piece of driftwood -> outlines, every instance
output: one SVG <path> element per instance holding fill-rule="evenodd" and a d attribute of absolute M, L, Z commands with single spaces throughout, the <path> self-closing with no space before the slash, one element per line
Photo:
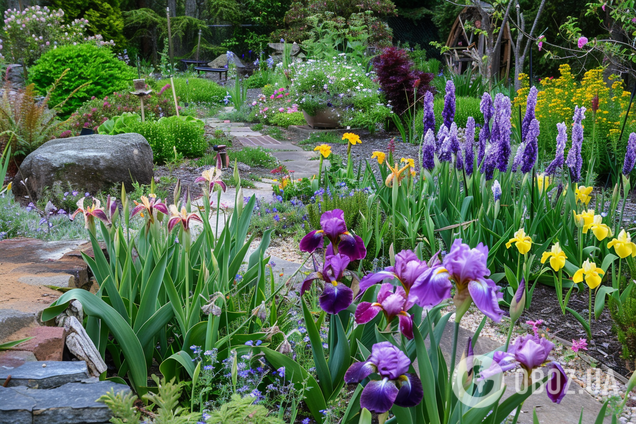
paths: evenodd
<path fill-rule="evenodd" d="M 78 300 L 72 300 L 66 310 L 55 318 L 58 327 L 65 327 L 65 322 L 68 317 L 75 317 L 79 322 L 83 322 L 83 308 L 81 304 Z"/>
<path fill-rule="evenodd" d="M 101 374 L 106 371 L 107 367 L 100 354 L 86 332 L 78 319 L 73 316 L 69 316 L 64 321 L 64 327 L 67 333 L 66 345 L 70 352 L 77 358 L 86 362 L 89 372 L 92 376 L 97 377 Z"/>

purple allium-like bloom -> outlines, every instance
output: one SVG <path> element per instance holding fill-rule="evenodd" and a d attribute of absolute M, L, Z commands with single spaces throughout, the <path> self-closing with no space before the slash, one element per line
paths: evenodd
<path fill-rule="evenodd" d="M 492 190 L 493 196 L 495 201 L 501 200 L 500 199 L 502 192 L 501 186 L 497 179 L 493 183 L 491 190 Z"/>
<path fill-rule="evenodd" d="M 535 118 L 535 112 L 538 92 L 537 88 L 533 86 L 530 89 L 527 99 L 526 112 L 522 122 L 521 129 L 521 139 L 525 141 L 527 137 L 527 133 L 531 123 Z"/>
<path fill-rule="evenodd" d="M 423 134 L 427 134 L 428 130 L 435 131 L 435 126 L 434 103 L 434 98 L 433 94 L 429 91 L 427 91 L 424 96 L 424 99 L 423 103 L 424 107 L 423 120 Z"/>
<path fill-rule="evenodd" d="M 563 166 L 564 162 L 564 154 L 565 146 L 567 142 L 567 128 L 565 123 L 557 123 L 558 134 L 556 138 L 557 144 L 555 157 L 545 170 L 545 175 L 554 175 L 557 169 Z"/>
<path fill-rule="evenodd" d="M 525 174 L 531 171 L 536 163 L 537 159 L 538 149 L 538 138 L 540 133 L 539 120 L 533 119 L 530 124 L 526 134 L 525 145 L 523 157 L 521 165 L 521 172 Z"/>
<path fill-rule="evenodd" d="M 444 107 L 442 113 L 443 120 L 443 124 L 449 129 L 454 120 L 455 112 L 456 109 L 455 88 L 454 84 L 452 80 L 448 80 L 446 83 L 445 92 L 444 103 Z"/>
<path fill-rule="evenodd" d="M 389 323 L 396 317 L 398 317 L 400 330 L 408 340 L 413 340 L 413 321 L 411 316 L 407 311 L 415 304 L 413 300 L 412 296 L 407 295 L 403 287 L 396 287 L 389 283 L 382 284 L 378 294 L 376 303 L 365 302 L 361 302 L 358 306 L 355 312 L 355 319 L 357 324 L 363 324 L 367 323 L 376 317 L 382 311 L 384 313 Z"/>
<path fill-rule="evenodd" d="M 473 172 L 474 162 L 474 149 L 475 127 L 475 122 L 473 117 L 469 117 L 467 120 L 467 123 L 465 131 L 465 139 L 463 147 L 464 153 L 464 164 L 465 170 L 467 175 L 471 176 Z"/>
<path fill-rule="evenodd" d="M 344 217 L 344 212 L 340 209 L 334 209 L 334 210 L 323 213 L 320 220 L 321 226 L 321 230 L 315 230 L 306 235 L 300 242 L 300 250 L 310 253 L 323 246 L 323 239 L 326 236 L 332 244 L 334 250 L 347 256 L 353 261 L 361 259 L 366 256 L 366 249 L 362 240 L 359 236 L 351 234 L 347 229 Z"/>
<path fill-rule="evenodd" d="M 579 182 L 581 178 L 582 158 L 583 129 L 582 120 L 585 119 L 585 114 L 586 108 L 575 106 L 575 110 L 573 118 L 572 139 L 572 145 L 567 157 L 566 163 L 570 171 L 570 174 L 573 182 Z"/>
<path fill-rule="evenodd" d="M 351 365 L 345 375 L 345 382 L 349 384 L 359 383 L 374 372 L 380 376 L 380 380 L 372 380 L 367 383 L 362 392 L 360 400 L 361 407 L 379 414 L 389 411 L 394 404 L 406 408 L 418 405 L 423 397 L 423 388 L 419 377 L 415 374 L 408 373 L 411 362 L 401 350 L 389 342 L 383 342 L 373 345 L 371 354 L 366 362 L 357 362 Z"/>
<path fill-rule="evenodd" d="M 493 280 L 485 278 L 491 275 L 487 265 L 488 247 L 480 243 L 472 249 L 460 239 L 455 239 L 450 251 L 443 259 L 443 265 L 456 285 L 456 291 L 454 302 L 458 310 L 456 319 L 460 319 L 470 305 L 471 301 L 486 315 L 496 322 L 500 322 L 503 312 L 499 307 L 498 302 L 503 296 Z"/>
<path fill-rule="evenodd" d="M 629 175 L 632 171 L 636 162 L 636 133 L 631 133 L 628 142 L 625 156 L 624 161 L 623 169 L 622 171 L 623 175 Z"/>
<path fill-rule="evenodd" d="M 321 271 L 311 273 L 301 284 L 301 296 L 308 290 L 313 282 L 320 279 L 324 281 L 324 290 L 319 299 L 320 306 L 326 313 L 335 314 L 349 307 L 353 300 L 353 291 L 342 282 L 343 277 L 349 273 L 346 269 L 351 260 L 344 254 L 337 254 L 335 255 L 327 255 Z"/>
<path fill-rule="evenodd" d="M 422 148 L 422 165 L 425 169 L 430 170 L 434 169 L 435 165 L 435 155 L 436 145 L 435 136 L 433 130 L 429 129 L 425 134 L 423 143 Z"/>

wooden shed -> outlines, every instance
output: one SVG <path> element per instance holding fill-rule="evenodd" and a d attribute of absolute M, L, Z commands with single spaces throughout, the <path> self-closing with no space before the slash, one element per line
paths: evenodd
<path fill-rule="evenodd" d="M 471 50 L 480 57 L 485 56 L 486 36 L 475 31 L 482 29 L 488 31 L 482 27 L 482 17 L 477 6 L 467 6 L 460 13 L 453 24 L 446 43 L 450 50 L 444 54 L 445 63 L 456 73 L 462 73 L 473 68 L 474 54 L 471 55 Z M 508 23 L 506 23 L 500 46 L 493 56 L 493 69 L 499 71 L 492 74 L 507 80 L 510 71 L 512 56 L 511 34 Z M 486 10 L 493 9 L 490 5 L 482 2 L 481 6 Z"/>

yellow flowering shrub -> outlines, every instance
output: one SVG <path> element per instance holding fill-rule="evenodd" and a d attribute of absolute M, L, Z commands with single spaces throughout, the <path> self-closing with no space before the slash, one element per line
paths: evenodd
<path fill-rule="evenodd" d="M 539 153 L 543 155 L 542 160 L 549 163 L 556 148 L 557 123 L 565 122 L 569 129 L 566 155 L 571 143 L 571 126 L 575 106 L 583 106 L 587 109 L 585 114 L 586 118 L 583 122 L 584 130 L 583 157 L 585 170 L 590 157 L 594 156 L 596 173 L 608 173 L 613 166 L 621 168 L 629 133 L 636 130 L 636 114 L 631 113 L 622 140 L 618 143 L 621 126 L 629 103 L 630 93 L 625 91 L 620 77 L 613 75 L 609 77 L 610 85 L 606 83 L 603 77 L 604 72 L 603 68 L 592 69 L 586 72 L 579 83 L 574 77 L 568 64 L 562 64 L 559 68 L 560 76 L 556 78 L 545 78 L 540 80 L 536 111 L 536 116 L 540 123 Z M 516 108 L 520 108 L 523 116 L 529 90 L 528 75 L 523 73 L 518 76 L 522 83 L 513 104 Z M 593 113 L 592 106 L 595 96 L 598 96 L 598 110 Z"/>

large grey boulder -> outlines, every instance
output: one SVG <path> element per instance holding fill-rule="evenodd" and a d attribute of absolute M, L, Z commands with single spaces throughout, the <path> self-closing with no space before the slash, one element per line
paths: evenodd
<path fill-rule="evenodd" d="M 124 183 L 128 190 L 132 189 L 132 181 L 149 185 L 153 177 L 153 155 L 151 147 L 143 136 L 133 133 L 116 135 L 91 135 L 50 140 L 28 155 L 23 162 L 14 180 L 14 193 L 23 199 L 28 195 L 30 200 L 35 200 L 42 196 L 45 189 L 60 184 L 65 191 L 69 188 L 93 194 Z"/>

